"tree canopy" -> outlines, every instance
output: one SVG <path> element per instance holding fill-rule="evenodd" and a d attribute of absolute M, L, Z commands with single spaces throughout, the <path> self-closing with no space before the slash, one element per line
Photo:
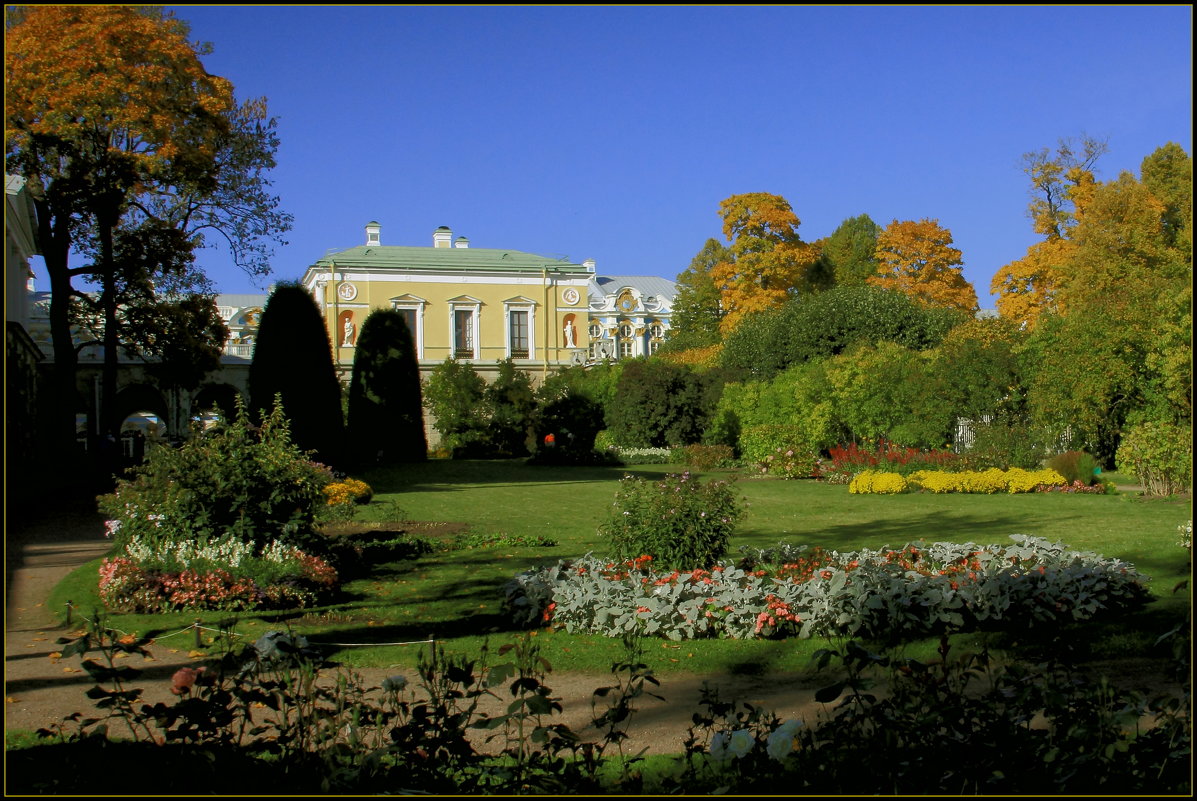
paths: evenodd
<path fill-rule="evenodd" d="M 269 242 L 290 226 L 290 217 L 279 212 L 263 175 L 272 166 L 277 140 L 261 100 L 237 106 L 230 82 L 207 72 L 200 60 L 210 48 L 188 41 L 188 25 L 157 7 L 109 6 L 33 6 L 6 18 L 6 171 L 25 177 L 35 206 L 38 236 L 51 285 L 50 323 L 55 359 L 55 397 L 63 399 L 54 430 L 63 444 L 74 435 L 74 375 L 77 364 L 71 327 L 81 309 L 99 319 L 104 345 L 104 423 L 111 431 L 121 423 L 110 415 L 115 396 L 117 355 L 122 345 L 153 353 L 153 340 L 164 338 L 167 328 L 146 324 L 154 315 L 142 315 L 140 328 L 125 324 L 130 287 L 161 287 L 166 276 L 213 232 L 230 245 L 236 262 L 255 274 L 268 273 Z M 173 274 L 174 294 L 141 291 L 141 306 L 177 304 L 182 295 L 203 295 L 206 289 L 191 271 Z M 148 243 L 153 237 L 155 258 L 117 264 L 134 242 Z M 201 350 L 211 350 L 207 334 L 218 333 L 197 317 L 188 327 Z M 80 277 L 93 281 L 100 289 L 92 303 L 81 301 Z M 179 321 L 179 310 L 197 305 L 194 299 L 158 316 L 163 327 Z M 71 267 L 71 253 L 85 254 L 91 263 Z M 166 227 L 183 234 L 177 238 L 162 235 Z M 179 249 L 175 258 L 162 251 L 168 245 Z M 154 272 L 133 275 L 136 264 Z"/>
<path fill-rule="evenodd" d="M 962 252 L 954 247 L 951 232 L 934 220 L 925 218 L 919 221 L 894 221 L 878 235 L 877 246 L 878 273 L 866 279 L 868 283 L 881 288 L 903 292 L 924 305 L 975 311 L 978 307 L 976 292 L 962 274 Z"/>
<path fill-rule="evenodd" d="M 749 193 L 730 196 L 719 204 L 724 236 L 730 241 L 731 259 L 715 265 L 710 274 L 720 292 L 724 315 L 720 324 L 724 333 L 735 329 L 746 315 L 780 305 L 796 293 L 812 289 L 817 282 L 814 268 L 818 259 L 818 250 L 800 239 L 797 231 L 800 221 L 785 198 L 767 193 Z"/>

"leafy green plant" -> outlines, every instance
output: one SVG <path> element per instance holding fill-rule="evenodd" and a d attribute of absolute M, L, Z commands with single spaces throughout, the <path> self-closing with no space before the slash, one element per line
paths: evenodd
<path fill-rule="evenodd" d="M 134 478 L 118 481 L 115 492 L 97 499 L 100 510 L 109 518 L 108 529 L 116 545 L 123 548 L 136 538 L 151 549 L 186 541 L 199 545 L 236 539 L 262 548 L 276 542 L 321 554 L 322 543 L 314 528 L 325 504 L 322 489 L 333 478 L 327 468 L 309 461 L 290 439 L 288 424 L 278 400 L 260 427 L 253 426 L 244 405 L 238 400 L 235 418 L 198 433 L 177 449 L 163 445 L 150 450 L 146 464 L 134 469 Z"/>
<path fill-rule="evenodd" d="M 1098 467 L 1095 457 L 1085 452 L 1073 450 L 1063 452 L 1052 457 L 1047 461 L 1046 466 L 1060 474 L 1070 485 L 1078 481 L 1085 486 L 1091 486 L 1097 481 Z"/>
<path fill-rule="evenodd" d="M 601 533 L 610 539 L 614 553 L 620 559 L 649 555 L 661 564 L 671 566 L 713 565 L 726 551 L 732 531 L 745 514 L 742 500 L 734 494 L 732 482 L 716 480 L 704 484 L 687 473 L 667 474 L 658 482 L 628 475 L 621 480 L 609 519 L 601 528 Z"/>
<path fill-rule="evenodd" d="M 744 461 L 756 464 L 761 473 L 790 478 L 804 478 L 814 475 L 819 461 L 818 450 L 805 441 L 801 429 L 796 426 L 771 424 L 753 426 L 742 429 L 739 440 L 739 450 Z"/>
<path fill-rule="evenodd" d="M 1132 472 L 1137 476 L 1148 494 L 1160 496 L 1172 495 L 1191 486 L 1192 480 L 1192 426 L 1183 426 L 1165 422 L 1147 421 L 1131 427 L 1124 435 L 1117 452 L 1117 463 L 1121 470 Z"/>
<path fill-rule="evenodd" d="M 729 445 L 709 445 L 695 444 L 686 446 L 681 449 L 683 461 L 688 467 L 701 472 L 706 472 L 722 466 L 728 466 L 734 459 L 734 451 Z"/>

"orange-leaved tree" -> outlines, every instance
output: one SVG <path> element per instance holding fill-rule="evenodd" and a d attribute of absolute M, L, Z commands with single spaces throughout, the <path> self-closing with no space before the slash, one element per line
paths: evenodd
<path fill-rule="evenodd" d="M 154 7 L 110 6 L 34 6 L 6 18 L 5 101 L 6 171 L 24 177 L 35 207 L 37 229 L 51 288 L 50 322 L 55 361 L 55 397 L 73 400 L 76 358 L 71 331 L 71 301 L 83 296 L 73 282 L 85 275 L 101 287 L 92 311 L 103 320 L 105 362 L 102 418 L 108 431 L 120 425 L 113 417 L 120 324 L 118 274 L 115 253 L 120 233 L 151 219 L 162 232 L 169 226 L 188 235 L 165 237 L 192 248 L 197 244 L 196 217 L 167 219 L 163 198 L 209 196 L 227 189 L 230 169 L 251 173 L 271 161 L 246 157 L 245 151 L 232 143 L 234 131 L 262 137 L 269 151 L 273 135 L 268 125 L 248 124 L 253 110 L 237 108 L 229 81 L 209 74 L 199 59 L 208 48 L 189 42 L 187 24 Z M 74 407 L 69 400 L 58 410 L 52 436 L 74 439 Z M 86 253 L 94 263 L 72 267 L 71 253 Z M 235 192 L 240 202 L 249 195 Z"/>
<path fill-rule="evenodd" d="M 1073 256 L 1075 249 L 1071 236 L 1096 185 L 1093 170 L 1096 161 L 1109 149 L 1105 142 L 1091 137 L 1083 137 L 1079 140 L 1061 139 L 1054 154 L 1046 148 L 1023 154 L 1023 170 L 1030 180 L 1031 202 L 1027 208 L 1035 231 L 1045 237 L 1044 241 L 1030 245 L 1025 257 L 1001 267 L 992 279 L 990 291 L 999 295 L 995 305 L 1000 315 L 1032 330 L 1044 312 L 1063 310 L 1059 291 L 1063 280 L 1062 268 Z"/>
<path fill-rule="evenodd" d="M 719 326 L 725 334 L 734 329 L 746 315 L 778 306 L 796 293 L 816 288 L 819 282 L 814 270 L 818 260 L 818 250 L 800 239 L 797 231 L 800 221 L 785 198 L 767 193 L 747 193 L 732 196 L 721 202 L 719 213 L 723 220 L 723 233 L 730 243 L 731 258 L 715 265 L 711 270 L 711 277 L 720 291 L 724 314 Z"/>
<path fill-rule="evenodd" d="M 972 311 L 977 310 L 978 302 L 974 287 L 963 277 L 961 251 L 954 247 L 951 232 L 932 219 L 893 221 L 878 235 L 877 244 L 878 273 L 868 278 L 867 283 L 886 289 L 901 291 L 923 304 Z"/>

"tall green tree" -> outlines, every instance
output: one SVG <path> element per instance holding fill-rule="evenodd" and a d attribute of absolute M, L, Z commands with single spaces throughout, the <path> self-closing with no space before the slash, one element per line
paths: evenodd
<path fill-rule="evenodd" d="M 677 276 L 677 293 L 674 301 L 667 350 L 675 351 L 714 345 L 721 341 L 720 322 L 724 315 L 720 292 L 711 274 L 717 264 L 729 262 L 734 258 L 730 250 L 716 239 L 711 237 L 695 256 L 687 269 Z"/>
<path fill-rule="evenodd" d="M 333 358 L 332 345 L 319 307 L 310 293 L 299 282 L 284 282 L 275 286 L 263 308 L 249 374 L 250 410 L 262 418 L 271 412 L 276 394 L 281 397 L 283 413 L 290 423 L 291 437 L 300 449 L 315 451 L 317 460 L 336 465 L 344 459 L 344 429 L 341 399 L 342 393 Z"/>
<path fill-rule="evenodd" d="M 480 415 L 485 395 L 485 382 L 470 363 L 450 358 L 437 365 L 423 384 L 423 396 L 433 416 L 433 424 L 440 437 L 441 446 L 448 449 L 453 455 L 464 455 L 478 452 L 484 444 L 486 419 Z"/>
<path fill-rule="evenodd" d="M 427 455 L 420 373 L 413 337 L 402 314 L 398 310 L 380 308 L 371 312 L 364 321 L 357 339 L 348 402 L 348 433 L 355 461 L 362 464 L 424 461 Z"/>
<path fill-rule="evenodd" d="M 836 286 L 862 286 L 867 279 L 878 272 L 877 243 L 882 228 L 866 214 L 845 219 L 823 244 L 822 257 L 829 265 Z"/>
<path fill-rule="evenodd" d="M 526 372 L 516 369 L 511 359 L 500 360 L 496 378 L 486 386 L 483 396 L 483 407 L 480 411 L 487 421 L 486 430 L 487 456 L 503 458 L 529 455 L 528 442 L 532 434 L 536 409 L 536 395 L 529 376 Z"/>
<path fill-rule="evenodd" d="M 1068 426 L 1105 465 L 1112 464 L 1122 432 L 1128 424 L 1145 419 L 1172 423 L 1191 419 L 1191 254 L 1176 246 L 1186 214 L 1191 216 L 1191 201 L 1167 190 L 1168 186 L 1183 185 L 1186 162 L 1168 148 L 1158 161 L 1148 161 L 1153 183 L 1163 198 L 1130 173 L 1089 187 L 1068 234 L 1071 251 L 1059 268 L 1061 310 L 1044 316 L 1028 345 L 1032 370 L 1029 388 L 1030 409 L 1039 421 L 1062 429 Z M 1173 165 L 1173 175 L 1155 169 Z"/>

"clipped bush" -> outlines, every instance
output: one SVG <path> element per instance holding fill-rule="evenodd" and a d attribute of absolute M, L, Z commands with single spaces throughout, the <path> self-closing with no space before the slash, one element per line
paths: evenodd
<path fill-rule="evenodd" d="M 743 501 L 734 494 L 732 482 L 715 479 L 705 484 L 694 479 L 688 471 L 681 474 L 667 474 L 659 480 L 651 481 L 628 475 L 621 480 L 609 520 L 600 527 L 600 533 L 609 538 L 616 558 L 625 559 L 647 556 L 662 565 L 692 567 L 714 564 L 726 552 L 732 531 L 745 514 Z"/>
<path fill-rule="evenodd" d="M 1117 452 L 1116 460 L 1120 469 L 1135 474 L 1149 495 L 1166 496 L 1191 488 L 1192 479 L 1192 428 L 1167 422 L 1148 421 L 1131 427 L 1124 435 Z"/>

